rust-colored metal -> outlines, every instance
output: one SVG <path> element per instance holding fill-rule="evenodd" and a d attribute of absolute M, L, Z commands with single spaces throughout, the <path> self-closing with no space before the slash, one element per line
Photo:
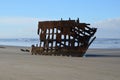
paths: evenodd
<path fill-rule="evenodd" d="M 40 21 L 38 24 L 38 32 L 37 32 L 40 38 L 40 41 L 39 46 L 32 45 L 32 51 L 31 49 L 32 54 L 49 55 L 58 55 L 73 56 L 82 57 L 85 53 L 90 45 L 95 39 L 97 37 L 93 37 L 97 29 L 98 28 L 91 28 L 87 26 L 91 24 L 81 23 L 79 22 L 79 18 L 76 20 L 70 20 L 72 19 L 66 20 L 62 20 L 62 19 L 58 21 Z"/>

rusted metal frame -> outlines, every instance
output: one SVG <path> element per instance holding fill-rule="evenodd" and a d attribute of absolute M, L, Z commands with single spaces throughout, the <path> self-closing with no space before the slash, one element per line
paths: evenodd
<path fill-rule="evenodd" d="M 49 29 L 48 38 L 45 37 L 45 40 L 43 37 L 41 40 L 41 42 L 44 42 L 44 46 L 45 44 L 49 46 L 46 46 L 46 47 L 50 49 L 53 49 L 53 42 L 55 41 L 54 36 L 55 34 L 57 38 L 58 35 L 64 35 L 64 37 L 65 39 L 60 38 L 59 40 L 56 40 L 56 44 L 55 47 L 59 47 L 60 49 L 62 44 L 63 48 L 65 48 L 69 49 L 70 46 L 72 48 L 73 46 L 73 50 L 76 46 L 77 47 L 82 51 L 80 51 L 82 55 L 86 50 L 87 47 L 89 47 L 87 46 L 91 44 L 91 41 L 89 44 L 89 41 L 92 35 L 94 35 L 96 29 L 90 28 L 89 30 L 89 27 L 85 27 L 90 24 L 80 23 L 79 22 L 79 18 L 77 21 L 69 19 L 69 21 L 64 20 L 60 21 L 52 21 L 40 22 L 39 25 L 38 29 L 39 27 L 38 34 L 41 35 L 47 36 L 46 32 L 45 28 L 46 29 L 50 28 Z M 52 30 L 52 38 L 53 39 L 49 38 L 49 36 L 51 36 L 50 30 L 51 26 L 55 26 L 57 30 L 56 31 L 57 33 L 54 33 L 54 27 Z M 65 27 L 67 27 L 66 30 L 61 31 L 63 30 L 61 29 L 60 28 L 61 32 L 62 33 L 58 33 L 59 27 L 57 26 L 63 27 L 61 28 L 65 29 Z M 41 32 L 39 31 L 41 27 L 42 29 L 43 27 L 43 32 L 41 28 Z M 69 29 L 71 28 L 70 26 L 72 26 L 72 29 Z M 76 31 L 75 28 L 75 27 L 77 27 Z M 73 39 L 69 38 L 72 37 L 73 37 Z M 51 45 L 50 47 L 49 45 L 50 43 Z M 47 42 L 46 41 L 48 41 L 48 45 Z M 63 41 L 64 43 L 64 44 L 62 43 Z M 77 46 L 75 44 L 76 42 Z M 43 36 L 39 36 L 41 37 Z M 58 48 L 54 48 L 56 49 Z M 82 25 L 84 26 L 81 26 Z M 46 26 L 48 27 L 45 27 Z M 68 27 L 69 25 L 69 28 Z M 42 32 L 44 33 L 41 33 Z"/>

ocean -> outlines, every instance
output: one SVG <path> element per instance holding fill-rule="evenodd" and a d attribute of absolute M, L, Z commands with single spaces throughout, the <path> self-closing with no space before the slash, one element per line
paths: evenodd
<path fill-rule="evenodd" d="M 29 47 L 33 44 L 39 44 L 39 39 L 35 38 L 10 38 L 8 39 L 0 39 L 0 45 L 4 45 L 17 46 L 25 46 Z M 94 42 L 91 44 L 89 48 L 102 48 L 100 49 L 107 48 L 120 48 L 120 39 L 105 38 L 96 38 Z"/>

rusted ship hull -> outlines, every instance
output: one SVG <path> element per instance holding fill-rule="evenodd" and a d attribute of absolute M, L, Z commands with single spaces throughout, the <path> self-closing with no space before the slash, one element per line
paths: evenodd
<path fill-rule="evenodd" d="M 95 39 L 94 35 L 97 29 L 95 28 L 91 28 L 87 26 L 91 24 L 81 23 L 80 24 L 79 19 L 75 20 L 70 20 L 70 19 L 68 20 L 52 21 L 42 21 L 38 23 L 38 32 L 37 32 L 39 36 L 40 40 L 40 41 L 39 45 L 32 45 L 32 51 L 31 49 L 32 54 L 49 55 L 56 55 L 71 56 L 82 57 L 85 53 L 90 45 Z"/>

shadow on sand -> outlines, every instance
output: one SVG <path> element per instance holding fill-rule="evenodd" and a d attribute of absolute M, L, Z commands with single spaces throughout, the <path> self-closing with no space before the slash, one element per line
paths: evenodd
<path fill-rule="evenodd" d="M 97 54 L 86 54 L 85 57 L 120 57 L 120 55 L 109 55 Z"/>

